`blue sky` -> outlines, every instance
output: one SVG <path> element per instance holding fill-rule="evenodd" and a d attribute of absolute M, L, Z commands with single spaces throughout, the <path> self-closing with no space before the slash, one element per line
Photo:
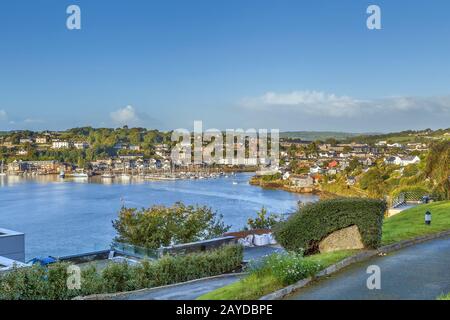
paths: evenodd
<path fill-rule="evenodd" d="M 394 1 L 206 0 L 128 0 L 67 1 L 63 0 L 5 1 L 0 4 L 0 130 L 23 129 L 63 129 L 76 126 L 119 126 L 125 124 L 168 130 L 181 127 L 191 129 L 195 120 L 203 120 L 205 128 L 278 128 L 282 130 L 334 130 L 360 132 L 376 132 L 410 129 L 450 127 L 450 21 L 448 17 L 450 2 L 443 0 Z M 66 28 L 66 7 L 75 3 L 81 7 L 82 30 L 70 31 Z M 382 30 L 367 30 L 366 25 L 366 8 L 371 4 L 380 5 L 382 12 Z"/>

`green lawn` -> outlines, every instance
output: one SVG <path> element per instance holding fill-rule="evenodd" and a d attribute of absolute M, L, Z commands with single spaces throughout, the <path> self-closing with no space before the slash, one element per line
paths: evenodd
<path fill-rule="evenodd" d="M 438 297 L 437 300 L 450 300 L 450 293 L 448 294 L 444 294 Z"/>
<path fill-rule="evenodd" d="M 213 291 L 206 294 L 198 298 L 198 300 L 255 300 L 265 295 L 280 289 L 285 286 L 280 282 L 270 273 L 267 273 L 263 275 L 252 274 L 239 281 Z M 323 269 L 342 260 L 347 257 L 355 254 L 358 250 L 344 250 L 335 252 L 314 255 L 305 258 L 321 265 Z"/>
<path fill-rule="evenodd" d="M 393 217 L 386 219 L 383 225 L 383 231 L 382 244 L 385 245 L 423 235 L 435 233 L 447 230 L 450 230 L 450 201 L 443 201 L 415 207 L 407 210 Z M 244 299 L 253 300 L 282 288 L 283 286 L 272 274 L 268 273 L 263 275 L 252 274 L 239 281 L 208 293 L 198 298 L 200 300 L 242 300 Z M 340 261 L 356 253 L 358 250 L 346 250 L 328 253 L 312 255 L 305 258 L 320 264 L 324 268 Z M 424 215 L 427 210 L 432 213 L 432 222 L 430 226 L 425 225 L 424 220 Z M 439 299 L 450 299 L 450 294 L 448 295 L 439 297 Z"/>
<path fill-rule="evenodd" d="M 396 215 L 385 220 L 383 227 L 383 231 L 382 244 L 385 245 L 412 238 L 423 235 L 441 232 L 441 231 L 450 230 L 450 201 L 443 201 L 425 205 L 421 205 L 404 211 Z M 426 225 L 424 222 L 424 215 L 427 210 L 432 213 L 432 221 L 431 225 Z"/>

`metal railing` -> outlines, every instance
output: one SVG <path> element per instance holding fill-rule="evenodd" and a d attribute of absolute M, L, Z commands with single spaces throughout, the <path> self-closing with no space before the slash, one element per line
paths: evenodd
<path fill-rule="evenodd" d="M 402 192 L 395 197 L 391 199 L 390 203 L 390 207 L 393 208 L 397 208 L 408 203 L 416 203 L 421 202 L 424 196 L 428 196 L 426 192 L 416 191 L 405 191 L 407 192 Z"/>

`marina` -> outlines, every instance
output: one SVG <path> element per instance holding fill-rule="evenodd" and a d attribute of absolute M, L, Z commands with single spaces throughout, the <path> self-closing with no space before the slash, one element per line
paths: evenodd
<path fill-rule="evenodd" d="M 254 217 L 263 206 L 271 213 L 288 213 L 294 211 L 298 202 L 316 201 L 317 196 L 295 194 L 279 190 L 267 190 L 249 185 L 250 173 L 225 173 L 214 178 L 201 178 L 151 177 L 142 176 L 106 178 L 99 175 L 86 178 L 74 178 L 67 175 L 64 179 L 57 175 L 16 176 L 11 175 L 0 177 L 0 202 L 2 206 L 0 213 L 0 225 L 5 228 L 20 231 L 26 234 L 26 259 L 38 256 L 60 256 L 107 249 L 116 235 L 112 223 L 122 206 L 141 208 L 156 205 L 171 205 L 178 201 L 191 205 L 207 205 L 222 215 L 225 223 L 231 226 L 231 231 L 241 230 L 246 224 L 249 217 Z"/>

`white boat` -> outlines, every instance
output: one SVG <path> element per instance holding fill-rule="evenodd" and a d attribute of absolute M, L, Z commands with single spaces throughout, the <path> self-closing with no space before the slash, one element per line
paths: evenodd
<path fill-rule="evenodd" d="M 76 172 L 72 174 L 73 178 L 87 178 L 90 176 L 87 173 L 83 172 Z"/>
<path fill-rule="evenodd" d="M 122 179 L 126 180 L 131 179 L 131 175 L 124 173 L 123 173 L 118 176 L 121 180 Z"/>
<path fill-rule="evenodd" d="M 4 173 L 4 161 L 2 160 L 0 167 L 0 176 L 6 176 L 6 173 Z"/>
<path fill-rule="evenodd" d="M 232 182 L 233 185 L 237 185 L 238 183 L 235 181 Z"/>
<path fill-rule="evenodd" d="M 102 178 L 107 179 L 111 179 L 115 178 L 115 175 L 111 173 L 105 173 L 101 175 Z"/>

